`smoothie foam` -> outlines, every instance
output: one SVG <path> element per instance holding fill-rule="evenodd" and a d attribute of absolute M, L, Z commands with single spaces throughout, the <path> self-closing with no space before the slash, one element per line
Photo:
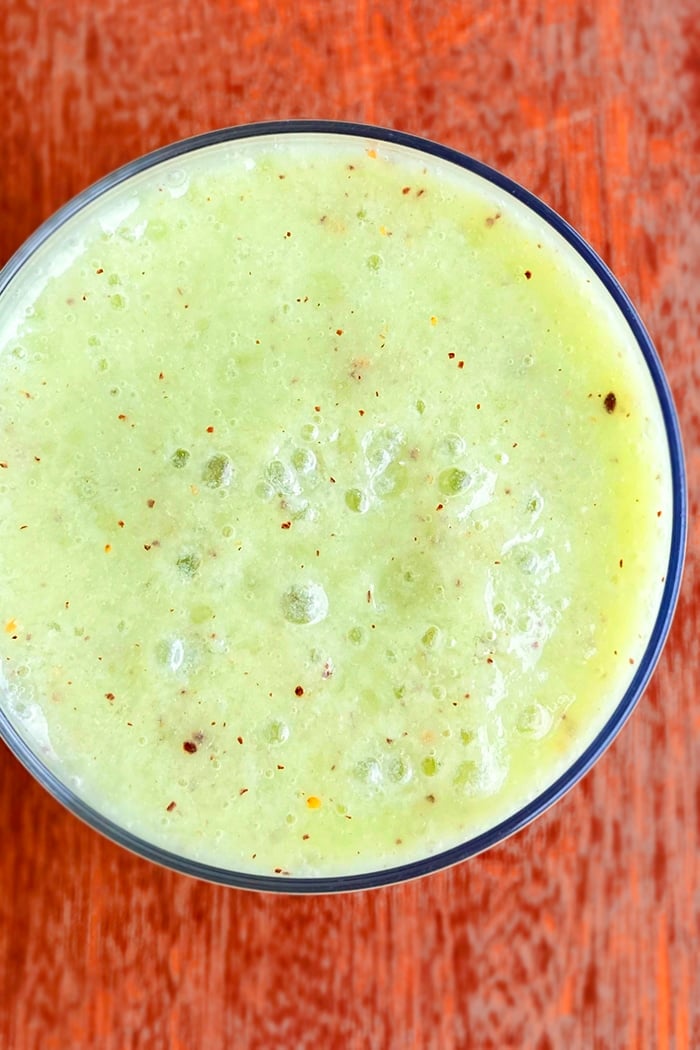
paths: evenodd
<path fill-rule="evenodd" d="M 606 723 L 635 672 L 658 610 L 669 554 L 671 493 L 667 445 L 656 393 L 632 333 L 606 290 L 563 239 L 503 190 L 438 158 L 383 143 L 343 137 L 293 134 L 227 143 L 177 158 L 110 190 L 69 221 L 28 262 L 0 301 L 0 704 L 31 747 L 69 788 L 129 832 L 183 856 L 234 870 L 303 877 L 379 870 L 447 849 L 487 829 L 534 798 L 570 765 Z"/>

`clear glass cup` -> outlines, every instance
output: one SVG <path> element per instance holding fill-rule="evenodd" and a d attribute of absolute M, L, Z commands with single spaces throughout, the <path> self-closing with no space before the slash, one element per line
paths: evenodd
<path fill-rule="evenodd" d="M 651 341 L 635 309 L 615 277 L 588 244 L 548 206 L 506 176 L 453 149 L 397 131 L 350 123 L 298 120 L 255 124 L 218 130 L 167 146 L 127 164 L 82 192 L 44 223 L 10 260 L 0 274 L 0 297 L 12 296 L 14 284 L 39 250 L 50 253 L 54 235 L 79 217 L 83 210 L 122 184 L 138 179 L 140 174 L 195 151 L 262 136 L 309 135 L 355 136 L 366 145 L 375 143 L 418 152 L 469 171 L 517 200 L 565 239 L 589 269 L 592 278 L 606 288 L 631 331 L 654 386 L 665 426 L 673 493 L 671 546 L 662 598 L 646 648 L 629 685 L 598 735 L 558 778 L 529 803 L 483 833 L 445 851 L 398 866 L 355 874 L 311 877 L 279 877 L 229 870 L 172 853 L 123 829 L 80 797 L 45 764 L 37 750 L 30 746 L 0 702 L 0 734 L 10 749 L 34 776 L 58 801 L 96 830 L 140 856 L 180 872 L 213 882 L 249 889 L 291 893 L 329 893 L 380 887 L 426 875 L 481 853 L 524 827 L 566 793 L 590 768 L 611 743 L 631 713 L 649 681 L 669 631 L 679 591 L 684 558 L 687 515 L 687 491 L 679 425 L 664 372 Z"/>

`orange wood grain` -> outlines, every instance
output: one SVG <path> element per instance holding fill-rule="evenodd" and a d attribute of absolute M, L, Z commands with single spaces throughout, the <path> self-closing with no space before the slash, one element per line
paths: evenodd
<path fill-rule="evenodd" d="M 378 1050 L 700 1048 L 700 987 L 696 973 L 700 927 L 700 739 L 698 593 L 700 441 L 700 6 L 693 0 L 444 0 L 334 0 L 300 3 L 287 0 L 4 0 L 0 22 L 0 263 L 47 215 L 84 186 L 137 154 L 210 127 L 281 117 L 330 117 L 386 124 L 443 141 L 502 169 L 546 199 L 588 238 L 623 280 L 657 343 L 676 397 L 686 443 L 691 509 L 688 563 L 678 614 L 657 674 L 631 721 L 606 756 L 578 787 L 537 823 L 486 855 L 420 882 L 380 891 L 333 898 L 286 899 L 208 886 L 149 865 L 99 837 L 59 807 L 0 746 L 0 1049 L 35 1050 L 210 1047 Z"/>

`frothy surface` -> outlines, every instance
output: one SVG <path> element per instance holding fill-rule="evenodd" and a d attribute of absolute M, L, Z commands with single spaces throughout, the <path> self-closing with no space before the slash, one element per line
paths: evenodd
<path fill-rule="evenodd" d="M 669 467 L 660 413 L 634 341 L 603 289 L 561 240 L 498 190 L 441 162 L 381 144 L 289 136 L 229 145 L 177 160 L 114 191 L 60 233 L 60 252 L 39 251 L 0 308 L 0 509 L 5 533 L 0 555 L 2 703 L 31 744 L 75 791 L 129 830 L 186 856 L 241 870 L 304 876 L 380 869 L 453 846 L 521 807 L 563 771 L 609 718 L 643 651 L 658 606 L 669 546 Z"/>

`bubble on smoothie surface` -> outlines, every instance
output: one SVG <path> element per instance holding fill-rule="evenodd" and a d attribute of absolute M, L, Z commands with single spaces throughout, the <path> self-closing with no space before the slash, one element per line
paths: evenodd
<path fill-rule="evenodd" d="M 449 433 L 443 437 L 441 448 L 449 455 L 460 455 L 464 453 L 466 449 L 466 443 L 464 439 L 461 435 L 454 433 Z"/>
<path fill-rule="evenodd" d="M 183 641 L 178 638 L 173 639 L 163 639 L 159 641 L 155 648 L 156 657 L 159 663 L 166 665 L 171 671 L 176 672 L 182 667 L 185 657 L 185 649 Z"/>
<path fill-rule="evenodd" d="M 412 777 L 413 773 L 410 761 L 404 755 L 399 755 L 390 762 L 388 772 L 389 779 L 395 783 L 403 784 L 409 781 Z"/>
<path fill-rule="evenodd" d="M 289 738 L 289 728 L 287 724 L 280 720 L 272 720 L 266 727 L 264 731 L 264 737 L 268 744 L 277 745 L 284 743 Z"/>
<path fill-rule="evenodd" d="M 303 425 L 300 432 L 303 440 L 312 441 L 317 440 L 319 433 L 319 427 L 315 424 L 309 423 Z"/>
<path fill-rule="evenodd" d="M 345 494 L 345 502 L 348 508 L 354 512 L 359 513 L 365 513 L 369 508 L 369 500 L 366 494 L 359 489 L 354 488 L 348 490 Z"/>
<path fill-rule="evenodd" d="M 282 609 L 284 617 L 288 622 L 296 624 L 315 624 L 326 618 L 328 611 L 328 598 L 322 586 L 312 582 L 297 584 L 289 588 L 282 596 Z"/>
<path fill-rule="evenodd" d="M 441 472 L 438 480 L 440 491 L 445 495 L 455 495 L 463 491 L 469 487 L 470 481 L 470 476 L 467 471 L 454 467 Z"/>
<path fill-rule="evenodd" d="M 372 785 L 378 785 L 382 783 L 383 779 L 383 772 L 379 761 L 375 758 L 366 758 L 357 762 L 354 768 L 354 773 L 357 779 L 364 783 Z"/>
<path fill-rule="evenodd" d="M 173 453 L 171 457 L 171 464 L 177 469 L 181 469 L 185 467 L 190 457 L 190 452 L 183 448 L 178 448 Z"/>
<path fill-rule="evenodd" d="M 544 737 L 549 731 L 552 725 L 552 715 L 544 706 L 537 702 L 533 702 L 522 711 L 518 720 L 516 728 L 519 734 L 538 740 Z"/>
<path fill-rule="evenodd" d="M 197 573 L 201 564 L 201 559 L 195 552 L 189 552 L 179 557 L 176 562 L 177 568 L 184 577 L 189 578 L 194 577 Z"/>
<path fill-rule="evenodd" d="M 296 472 L 293 468 L 279 460 L 273 460 L 267 465 L 266 472 L 266 480 L 276 493 L 281 496 L 299 493 L 299 489 Z"/>
<path fill-rule="evenodd" d="M 202 480 L 204 484 L 211 488 L 215 488 L 229 485 L 233 476 L 233 466 L 229 457 L 224 454 L 214 454 L 205 464 L 202 474 Z"/>
<path fill-rule="evenodd" d="M 313 452 L 307 449 L 299 448 L 293 453 L 292 460 L 293 465 L 298 472 L 305 474 L 310 472 L 316 468 L 316 457 Z"/>
<path fill-rule="evenodd" d="M 537 520 L 541 514 L 544 504 L 544 500 L 541 494 L 535 490 L 527 502 L 526 507 L 527 511 L 533 516 L 533 520 Z"/>
<path fill-rule="evenodd" d="M 431 624 L 424 633 L 421 640 L 424 647 L 428 649 L 433 649 L 437 647 L 441 639 L 441 634 L 440 629 L 436 626 Z"/>

